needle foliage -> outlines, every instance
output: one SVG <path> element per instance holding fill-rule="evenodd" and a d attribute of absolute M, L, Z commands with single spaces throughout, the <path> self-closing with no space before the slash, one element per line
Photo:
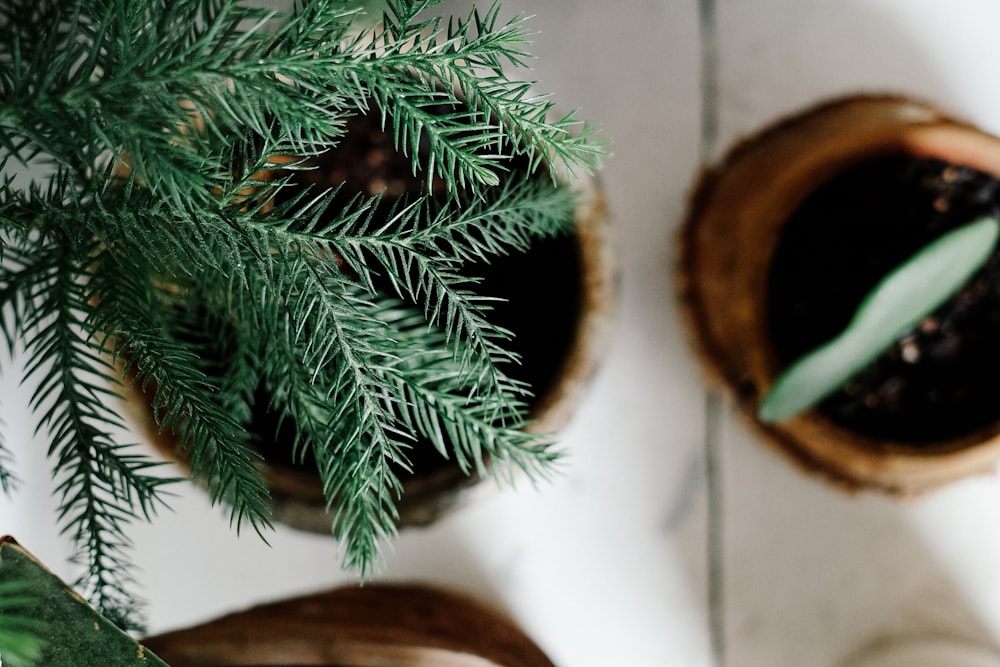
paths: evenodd
<path fill-rule="evenodd" d="M 400 479 L 420 437 L 473 473 L 513 466 L 542 475 L 555 456 L 550 439 L 523 431 L 525 388 L 509 377 L 508 332 L 489 322 L 490 303 L 461 272 L 469 262 L 526 249 L 537 238 L 563 232 L 571 225 L 574 194 L 556 175 L 597 169 L 603 151 L 590 129 L 573 115 L 553 116 L 552 101 L 504 72 L 524 66 L 528 36 L 522 18 L 502 22 L 497 4 L 461 17 L 438 17 L 434 0 L 389 0 L 379 22 L 358 23 L 355 2 L 303 1 L 286 14 L 222 0 L 0 0 L 0 207 L 2 332 L 11 348 L 21 350 L 38 425 L 48 436 L 62 529 L 74 538 L 84 574 L 78 584 L 102 612 L 127 627 L 133 607 L 127 526 L 132 519 L 149 520 L 164 503 L 169 478 L 131 443 L 114 434 L 125 431 L 115 398 L 131 382 L 151 395 L 160 429 L 173 433 L 214 500 L 231 508 L 232 524 L 264 534 L 269 529 L 269 496 L 246 428 L 259 385 L 268 387 L 271 411 L 296 424 L 295 455 L 317 460 L 346 565 L 364 575 L 377 560 L 379 545 L 393 534 Z M 424 181 L 445 183 L 446 201 L 425 194 L 395 203 L 387 216 L 379 195 L 355 197 L 329 215 L 337 192 L 314 189 L 274 201 L 309 158 L 343 142 L 347 118 L 373 110 Z M 0 486 L 12 486 L 9 457 L 0 449 Z M 261 175 L 281 158 L 283 171 L 262 190 Z M 530 179 L 510 172 L 511 159 L 527 163 Z M 228 363 L 218 364 L 220 340 Z"/>

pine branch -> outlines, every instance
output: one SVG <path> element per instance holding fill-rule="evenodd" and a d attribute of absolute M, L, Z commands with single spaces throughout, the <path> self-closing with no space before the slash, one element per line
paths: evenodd
<path fill-rule="evenodd" d="M 429 172 L 458 173 L 457 186 L 468 182 L 496 185 L 500 169 L 495 159 L 512 154 L 530 159 L 529 172 L 546 163 L 555 175 L 559 168 L 587 173 L 599 168 L 604 150 L 593 127 L 577 119 L 574 111 L 551 121 L 555 104 L 547 96 L 533 93 L 535 82 L 510 79 L 505 69 L 526 67 L 528 34 L 523 28 L 524 17 L 517 17 L 504 24 L 499 23 L 500 2 L 494 2 L 483 15 L 474 7 L 466 20 L 451 20 L 445 30 L 440 17 L 417 23 L 414 18 L 427 6 L 438 3 L 416 3 L 404 1 L 390 2 L 387 25 L 378 42 L 385 50 L 364 73 L 369 77 L 368 86 L 378 98 L 380 107 L 402 115 L 395 126 L 398 147 L 408 147 L 415 160 L 417 142 L 423 137 L 432 141 L 436 163 L 427 168 Z M 455 116 L 454 127 L 474 128 L 469 134 L 443 132 L 434 126 L 424 109 L 434 104 L 457 106 L 471 110 Z"/>
<path fill-rule="evenodd" d="M 276 124 L 300 151 L 335 143 L 342 132 L 341 116 L 330 111 L 365 106 L 368 97 L 395 111 L 397 145 L 415 157 L 422 137 L 433 144 L 432 159 L 422 167 L 430 174 L 440 173 L 454 189 L 473 183 L 496 184 L 503 141 L 535 161 L 595 168 L 601 152 L 588 130 L 568 116 L 552 124 L 545 121 L 553 105 L 544 98 L 528 95 L 529 84 L 508 81 L 498 70 L 502 61 L 521 63 L 525 38 L 518 19 L 498 29 L 495 4 L 483 20 L 477 13 L 442 32 L 439 18 L 421 22 L 414 18 L 427 3 L 398 3 L 399 23 L 391 23 L 371 41 L 344 42 L 351 15 L 325 0 L 309 4 L 270 35 L 263 30 L 276 17 L 226 1 L 158 0 L 145 11 L 125 12 L 112 0 L 96 3 L 87 17 L 53 11 L 47 35 L 66 33 L 65 25 L 80 26 L 81 37 L 70 43 L 68 34 L 31 52 L 31 59 L 18 55 L 27 36 L 7 35 L 15 47 L 5 72 L 0 67 L 0 146 L 25 159 L 41 151 L 84 175 L 98 156 L 110 152 L 118 162 L 127 158 L 140 179 L 153 191 L 178 203 L 208 195 L 227 169 L 222 157 L 231 135 L 247 127 L 261 134 Z M 441 103 L 459 110 L 443 116 L 428 111 Z M 176 25 L 195 26 L 182 32 L 188 38 L 178 40 Z M 467 105 L 452 90 L 457 82 Z M 52 62 L 44 60 L 48 53 L 61 54 Z M 573 128 L 585 130 L 574 138 Z"/>
<path fill-rule="evenodd" d="M 522 407 L 500 393 L 522 393 L 522 388 L 509 384 L 498 389 L 483 380 L 489 375 L 482 367 L 474 373 L 457 365 L 441 334 L 429 333 L 427 319 L 417 310 L 381 299 L 370 301 L 357 283 L 347 278 L 331 260 L 300 253 L 296 270 L 283 275 L 296 281 L 295 287 L 283 287 L 279 292 L 296 296 L 288 302 L 255 296 L 260 293 L 275 294 L 272 278 L 260 276 L 260 292 L 253 281 L 243 303 L 236 305 L 236 318 L 246 326 L 250 321 L 269 332 L 260 351 L 261 377 L 272 398 L 269 408 L 279 415 L 279 423 L 290 422 L 294 425 L 293 458 L 300 459 L 309 454 L 317 461 L 326 496 L 335 512 L 331 530 L 344 543 L 345 566 L 364 575 L 374 566 L 380 543 L 395 534 L 396 503 L 401 489 L 397 471 L 409 468 L 408 451 L 419 435 L 424 435 L 447 456 L 455 455 L 465 468 L 485 471 L 487 457 L 495 458 L 502 467 L 506 460 L 537 473 L 553 456 L 545 450 L 543 438 L 520 431 Z M 497 403 L 511 405 L 504 415 L 497 415 Z"/>
<path fill-rule="evenodd" d="M 395 534 L 395 501 L 402 487 L 390 464 L 405 462 L 409 437 L 395 426 L 395 399 L 388 394 L 384 376 L 385 355 L 381 348 L 392 348 L 391 334 L 379 317 L 384 309 L 367 301 L 358 288 L 336 269 L 332 262 L 301 255 L 294 278 L 298 284 L 294 299 L 284 304 L 255 300 L 245 306 L 270 304 L 276 312 L 257 316 L 270 330 L 262 356 L 264 380 L 274 400 L 269 407 L 294 424 L 296 458 L 310 455 L 316 460 L 328 502 L 334 510 L 331 531 L 344 543 L 344 565 L 365 577 L 376 562 L 379 543 Z"/>
<path fill-rule="evenodd" d="M 117 0 L 87 3 L 80 6 L 44 1 L 46 23 L 25 35 L 9 33 L 21 27 L 19 17 L 10 17 L 9 26 L 0 26 L 0 43 L 13 44 L 10 58 L 0 60 L 0 144 L 16 155 L 29 157 L 42 151 L 82 176 L 99 156 L 109 151 L 118 162 L 127 157 L 140 179 L 158 194 L 180 203 L 211 195 L 212 186 L 227 166 L 219 161 L 233 131 L 245 126 L 261 130 L 273 119 L 298 134 L 327 141 L 337 136 L 340 119 L 328 112 L 337 106 L 338 95 L 315 87 L 305 95 L 299 86 L 277 84 L 273 76 L 283 69 L 292 69 L 308 57 L 303 52 L 283 53 L 281 47 L 304 49 L 323 44 L 326 53 L 337 44 L 347 19 L 327 3 L 317 38 L 281 41 L 296 31 L 307 34 L 298 19 L 272 38 L 264 32 L 269 14 L 226 0 L 157 0 L 132 7 Z M 43 48 L 33 49 L 28 59 L 21 55 L 29 38 L 41 38 Z M 247 57 L 266 55 L 266 68 Z M 314 80 L 324 66 L 313 64 Z M 204 132 L 192 131 L 195 125 L 203 126 Z"/>
<path fill-rule="evenodd" d="M 335 511 L 331 529 L 344 545 L 346 566 L 365 575 L 375 563 L 379 543 L 395 535 L 396 504 L 401 488 L 396 469 L 409 469 L 408 451 L 422 434 L 447 458 L 454 456 L 464 470 L 486 474 L 488 459 L 496 462 L 495 472 L 517 465 L 536 477 L 555 457 L 546 438 L 522 431 L 524 406 L 507 398 L 524 390 L 508 380 L 501 388 L 494 386 L 492 367 L 482 363 L 474 373 L 457 363 L 442 334 L 428 331 L 427 319 L 417 310 L 383 298 L 372 302 L 329 261 L 317 262 L 314 256 L 303 255 L 298 299 L 277 309 L 274 315 L 258 315 L 272 333 L 262 354 L 264 380 L 275 398 L 269 407 L 294 424 L 296 459 L 311 454 L 318 464 L 326 497 Z M 497 405 L 509 406 L 501 414 Z"/>
<path fill-rule="evenodd" d="M 192 477 L 207 482 L 213 502 L 225 501 L 232 509 L 232 521 L 237 530 L 246 522 L 261 536 L 270 526 L 270 504 L 267 486 L 255 465 L 261 457 L 248 446 L 244 427 L 226 405 L 220 405 L 216 396 L 219 388 L 200 370 L 204 357 L 190 340 L 179 340 L 171 334 L 170 317 L 195 303 L 193 295 L 176 294 L 172 303 L 166 300 L 171 288 L 158 288 L 148 282 L 148 266 L 128 261 L 131 254 L 105 250 L 97 259 L 98 269 L 89 284 L 98 304 L 91 323 L 98 330 L 115 332 L 113 355 L 121 362 L 123 375 L 148 395 L 158 427 L 176 434 L 181 453 L 190 455 Z"/>
<path fill-rule="evenodd" d="M 463 353 L 462 368 L 474 365 L 473 357 L 487 361 L 498 387 L 503 381 L 497 367 L 515 360 L 503 345 L 511 334 L 488 320 L 492 298 L 474 293 L 474 280 L 460 272 L 466 262 L 527 250 L 534 239 L 565 232 L 571 227 L 574 197 L 567 188 L 554 185 L 542 179 L 509 179 L 487 200 L 434 202 L 425 198 L 408 205 L 397 206 L 384 222 L 374 222 L 377 200 L 357 200 L 342 211 L 340 219 L 329 225 L 319 223 L 328 198 L 317 198 L 308 208 L 289 206 L 274 213 L 278 223 L 249 219 L 241 223 L 261 235 L 267 248 L 304 246 L 317 256 L 332 252 L 370 293 L 375 293 L 374 275 L 382 270 L 398 295 L 422 307 L 429 324 L 442 327 L 455 350 Z M 502 398 L 506 392 L 495 392 Z"/>
<path fill-rule="evenodd" d="M 400 483 L 393 466 L 408 467 L 407 450 L 420 434 L 468 471 L 486 472 L 486 460 L 496 461 L 495 471 L 518 466 L 536 475 L 555 458 L 544 438 L 521 431 L 524 407 L 517 399 L 525 390 L 505 377 L 498 367 L 512 359 L 493 338 L 505 334 L 485 317 L 490 301 L 460 287 L 469 281 L 456 270 L 463 262 L 527 248 L 534 237 L 563 232 L 572 222 L 573 195 L 567 189 L 538 179 L 512 182 L 485 201 L 432 205 L 428 198 L 403 207 L 376 227 L 374 213 L 379 199 L 357 199 L 331 224 L 321 223 L 322 212 L 336 192 L 291 202 L 264 216 L 232 204 L 219 213 L 230 217 L 223 225 L 239 228 L 245 261 L 217 275 L 206 272 L 187 291 L 231 313 L 245 339 L 263 341 L 265 348 L 238 345 L 248 368 L 255 353 L 259 355 L 262 379 L 271 390 L 271 409 L 296 426 L 292 447 L 294 459 L 311 454 L 318 462 L 328 498 L 336 510 L 332 531 L 345 543 L 345 566 L 366 573 L 373 567 L 379 543 L 392 536 Z M 386 271 L 402 296 L 422 305 L 423 312 L 388 307 L 383 298 L 374 303 L 376 266 Z M 217 399 L 243 410 L 254 381 L 245 377 L 235 384 L 222 377 Z M 447 336 L 428 333 L 434 323 L 445 327 Z M 253 183 L 240 182 L 230 187 L 236 193 Z"/>
<path fill-rule="evenodd" d="M 519 402 L 497 402 L 497 392 L 511 396 L 524 395 L 526 390 L 515 381 L 507 380 L 499 388 L 494 385 L 496 378 L 481 367 L 479 377 L 470 378 L 469 374 L 426 329 L 422 319 L 412 319 L 395 322 L 397 355 L 389 376 L 404 400 L 399 403 L 404 408 L 400 418 L 407 429 L 427 438 L 445 458 L 454 458 L 462 470 L 468 474 L 505 476 L 513 466 L 519 468 L 535 480 L 545 475 L 546 470 L 559 457 L 551 448 L 551 435 L 527 432 L 525 417 L 527 406 Z"/>
<path fill-rule="evenodd" d="M 389 393 L 384 379 L 386 356 L 383 350 L 393 348 L 392 338 L 379 317 L 382 310 L 349 287 L 341 274 L 328 268 L 327 264 L 317 264 L 302 276 L 314 285 L 303 293 L 303 301 L 291 306 L 293 312 L 309 313 L 297 344 L 301 351 L 301 365 L 316 372 L 322 369 L 327 381 L 324 386 L 327 400 L 337 405 L 328 427 L 344 439 L 330 454 L 328 462 L 318 453 L 328 499 L 349 500 L 339 504 L 334 524 L 341 527 L 338 533 L 362 536 L 373 529 L 377 533 L 391 526 L 391 516 L 353 528 L 356 522 L 385 512 L 388 494 L 399 492 L 399 481 L 388 465 L 392 460 L 405 460 L 400 444 L 401 433 L 396 429 L 393 411 L 394 399 Z M 316 336 L 315 331 L 328 331 L 328 337 Z M 365 546 L 361 554 L 375 553 Z M 357 513 L 347 508 L 357 505 Z"/>
<path fill-rule="evenodd" d="M 11 466 L 13 461 L 13 457 L 5 442 L 4 438 L 0 437 L 0 492 L 10 497 L 19 485 L 20 481 L 17 476 L 13 473 Z M 0 421 L 0 428 L 5 425 Z"/>
<path fill-rule="evenodd" d="M 50 437 L 49 457 L 54 461 L 53 476 L 58 482 L 56 491 L 61 500 L 58 510 L 64 533 L 70 533 L 80 549 L 79 558 L 87 570 L 78 583 L 104 612 L 125 624 L 134 605 L 128 591 L 131 585 L 129 560 L 126 554 L 130 543 L 124 526 L 135 517 L 148 520 L 162 502 L 160 488 L 168 480 L 148 474 L 156 465 L 144 457 L 129 453 L 130 446 L 113 443 L 107 431 L 124 428 L 111 406 L 115 396 L 108 386 L 113 383 L 113 369 L 100 359 L 99 346 L 85 325 L 86 315 L 81 306 L 86 299 L 74 253 L 66 250 L 75 244 L 58 236 L 36 243 L 30 252 L 22 248 L 8 260 L 27 268 L 21 275 L 35 276 L 38 282 L 22 283 L 23 303 L 32 305 L 15 314 L 25 335 L 25 347 L 32 360 L 25 370 L 25 381 L 36 380 L 38 384 L 31 397 L 31 404 Z"/>

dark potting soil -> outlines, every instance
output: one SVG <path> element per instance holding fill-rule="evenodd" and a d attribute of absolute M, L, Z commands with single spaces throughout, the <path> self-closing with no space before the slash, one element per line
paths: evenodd
<path fill-rule="evenodd" d="M 526 253 L 491 258 L 491 262 L 469 264 L 465 274 L 483 279 L 474 289 L 480 294 L 500 298 L 489 313 L 489 321 L 514 333 L 506 347 L 520 356 L 520 364 L 504 368 L 508 375 L 527 384 L 533 396 L 539 397 L 552 385 L 564 362 L 580 313 L 582 290 L 580 279 L 581 260 L 576 235 L 567 235 L 537 240 Z M 313 159 L 314 169 L 294 172 L 294 183 L 322 190 L 339 186 L 339 191 L 329 210 L 335 210 L 357 195 L 368 196 L 383 192 L 377 215 L 387 215 L 395 201 L 404 196 L 412 197 L 429 191 L 421 173 L 414 174 L 410 158 L 395 150 L 392 136 L 381 129 L 379 112 L 374 110 L 368 114 L 356 116 L 348 122 L 345 138 L 337 147 Z M 266 437 L 277 429 L 275 415 L 257 409 L 249 430 L 261 435 L 258 447 L 270 463 L 286 467 L 315 469 L 315 461 L 296 462 L 291 459 L 292 423 L 283 424 L 277 438 Z M 424 473 L 450 464 L 427 440 L 417 440 L 408 454 L 414 471 Z M 436 179 L 431 185 L 430 192 L 441 200 L 446 195 L 444 182 Z M 269 394 L 262 387 L 255 402 L 260 407 L 268 404 Z M 511 173 L 521 177 L 520 165 L 510 164 Z M 421 162 L 430 148 L 423 144 Z"/>
<path fill-rule="evenodd" d="M 862 163 L 839 174 L 804 201 L 786 225 L 774 257 L 769 280 L 768 326 L 780 361 L 785 365 L 843 331 L 865 294 L 890 271 L 935 238 L 978 217 L 1000 211 L 1000 184 L 991 176 L 966 167 L 904 155 L 892 155 Z M 954 296 L 818 407 L 819 411 L 841 426 L 870 436 L 920 445 L 968 433 L 1000 419 L 1000 252 L 995 251 L 986 265 Z"/>

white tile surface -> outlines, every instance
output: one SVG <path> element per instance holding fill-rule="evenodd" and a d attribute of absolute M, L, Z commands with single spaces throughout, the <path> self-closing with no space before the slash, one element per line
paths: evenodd
<path fill-rule="evenodd" d="M 943 635 L 993 643 L 997 636 L 1000 593 L 996 564 L 1000 553 L 1000 507 L 995 480 L 970 480 L 911 504 L 874 496 L 847 496 L 802 473 L 766 449 L 730 417 L 723 447 L 725 640 L 727 666 L 831 666 L 871 642 L 901 636 Z M 1000 126 L 1000 102 L 995 84 L 996 62 L 991 53 L 992 29 L 1000 20 L 1000 4 L 989 2 L 939 2 L 892 0 L 861 0 L 833 3 L 816 0 L 720 0 L 718 4 L 719 96 L 720 129 L 715 155 L 739 137 L 781 116 L 828 97 L 858 92 L 893 92 L 918 96 L 994 131 Z"/>
<path fill-rule="evenodd" d="M 713 666 L 708 566 L 709 508 L 705 480 L 705 389 L 682 334 L 673 297 L 674 236 L 698 162 L 703 128 L 698 1 L 505 0 L 505 14 L 535 14 L 534 77 L 565 106 L 578 106 L 615 140 L 603 178 L 613 209 L 623 277 L 616 333 L 606 363 L 563 442 L 571 454 L 563 475 L 550 484 L 501 493 L 426 530 L 406 530 L 389 554 L 380 578 L 436 580 L 491 600 L 508 610 L 561 667 L 603 667 L 614 665 L 701 667 Z M 911 635 L 951 635 L 989 642 L 1000 637 L 1000 493 L 996 480 L 972 480 L 910 505 L 874 496 L 849 497 L 802 473 L 761 445 L 725 409 L 720 424 L 721 553 L 717 554 L 721 657 L 726 667 L 828 667 L 878 638 Z M 862 90 L 915 93 L 995 131 L 1000 129 L 1000 90 L 995 45 L 1000 3 L 984 0 L 715 0 L 719 127 L 711 153 L 717 155 L 738 136 L 823 97 Z M 232 536 L 223 510 L 210 508 L 198 490 L 186 488 L 154 525 L 135 527 L 135 554 L 153 631 L 179 627 L 245 606 L 352 580 L 337 569 L 338 549 L 331 539 L 279 528 L 266 547 L 252 535 Z M 68 573 L 67 546 L 53 525 L 42 440 L 32 440 L 16 369 L 2 384 L 3 415 L 25 487 L 13 500 L 0 499 L 0 532 L 12 532 L 60 573 Z"/>

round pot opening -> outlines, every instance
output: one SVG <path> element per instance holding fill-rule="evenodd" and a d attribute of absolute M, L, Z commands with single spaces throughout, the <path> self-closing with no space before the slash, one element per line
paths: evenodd
<path fill-rule="evenodd" d="M 813 192 L 796 208 L 782 229 L 769 269 L 767 315 L 768 329 L 779 364 L 784 367 L 813 348 L 836 336 L 845 328 L 865 295 L 883 276 L 936 238 L 974 219 L 1000 211 L 1000 180 L 983 171 L 933 158 L 897 153 L 870 159 L 845 169 Z M 963 437 L 987 427 L 1000 419 L 1000 331 L 1000 252 L 995 252 L 985 267 L 958 293 L 816 409 L 832 422 L 874 439 L 909 444 L 916 449 Z"/>
<path fill-rule="evenodd" d="M 866 292 L 885 274 L 931 240 L 960 225 L 1000 209 L 1000 141 L 925 104 L 897 96 L 855 96 L 826 102 L 775 124 L 741 142 L 700 179 L 682 232 L 680 276 L 682 308 L 707 371 L 727 388 L 750 423 L 770 442 L 798 463 L 849 488 L 872 488 L 904 495 L 921 493 L 958 478 L 993 469 L 1000 458 L 1000 394 L 990 380 L 1000 369 L 1000 350 L 989 344 L 1000 325 L 1000 258 L 996 255 L 964 289 L 840 391 L 815 408 L 779 424 L 764 424 L 755 416 L 761 401 L 784 368 L 806 351 L 842 332 Z"/>
<path fill-rule="evenodd" d="M 502 368 L 511 377 L 526 384 L 531 393 L 529 404 L 530 431 L 555 432 L 565 425 L 595 370 L 606 340 L 614 292 L 614 267 L 609 249 L 607 216 L 602 193 L 593 180 L 581 182 L 571 232 L 534 240 L 527 252 L 506 254 L 467 264 L 462 273 L 478 282 L 468 287 L 480 296 L 497 298 L 488 315 L 491 322 L 512 332 L 512 339 L 502 343 L 521 359 Z M 412 158 L 395 150 L 393 136 L 381 129 L 381 113 L 375 109 L 351 119 L 341 144 L 311 159 L 313 169 L 262 173 L 262 182 L 289 172 L 292 186 L 268 191 L 278 205 L 295 205 L 295 194 L 308 187 L 313 192 L 337 189 L 328 210 L 335 211 L 355 198 L 382 193 L 371 217 L 388 221 L 401 204 L 401 198 L 430 192 L 434 201 L 445 201 L 444 182 L 436 179 L 428 185 L 420 172 L 415 173 Z M 292 455 L 296 425 L 279 419 L 266 408 L 273 400 L 268 389 L 261 385 L 255 395 L 248 425 L 251 442 L 266 458 L 262 468 L 272 491 L 274 519 L 298 529 L 329 534 L 331 516 L 314 460 Z M 428 440 L 416 440 L 408 452 L 412 472 L 397 470 L 405 489 L 397 504 L 399 527 L 428 524 L 467 501 L 473 489 L 489 487 L 437 451 Z M 150 414 L 140 414 L 154 445 L 176 460 L 173 443 L 150 423 Z M 548 174 L 527 174 L 525 161 L 511 160 L 500 178 L 548 178 Z M 213 363 L 226 364 L 226 337 L 213 333 L 210 343 L 219 350 Z M 376 277 L 376 288 L 387 294 L 395 293 L 388 279 Z M 138 412 L 149 413 L 149 406 L 142 400 Z M 205 329 L 217 332 L 226 328 L 224 324 Z"/>

